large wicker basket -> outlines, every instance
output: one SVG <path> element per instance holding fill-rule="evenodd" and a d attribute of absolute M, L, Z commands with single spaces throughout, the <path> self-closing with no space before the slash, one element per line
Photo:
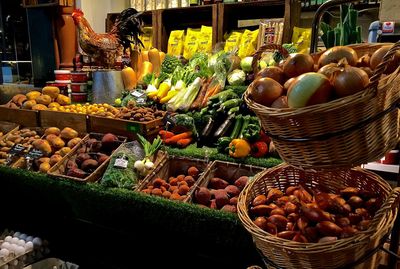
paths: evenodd
<path fill-rule="evenodd" d="M 382 73 L 388 61 L 400 47 L 400 40 L 391 49 L 377 68 L 367 89 L 358 93 L 326 103 L 295 109 L 277 109 L 264 106 L 254 102 L 246 91 L 244 98 L 247 104 L 256 114 L 260 120 L 263 127 L 270 135 L 282 159 L 292 165 L 305 168 L 334 169 L 340 167 L 352 167 L 379 159 L 388 151 L 394 148 L 398 141 L 399 128 L 397 103 L 400 97 L 400 68 L 390 75 L 383 77 Z M 351 46 L 359 56 L 373 52 L 385 44 L 359 44 Z M 257 72 L 256 63 L 264 51 L 272 49 L 278 49 L 286 53 L 280 45 L 265 45 L 254 54 L 253 69 Z M 312 55 L 316 61 L 322 53 Z"/>
<path fill-rule="evenodd" d="M 389 234 L 397 214 L 398 197 L 400 193 L 400 187 L 393 190 L 387 182 L 372 172 L 358 168 L 343 170 L 331 171 L 324 173 L 301 169 L 283 164 L 258 174 L 256 178 L 247 185 L 241 193 L 238 200 L 238 215 L 245 228 L 250 232 L 257 247 L 264 257 L 276 266 L 283 268 L 349 268 L 371 251 L 382 245 Z M 386 199 L 383 205 L 375 215 L 369 229 L 359 233 L 352 237 L 328 243 L 299 243 L 279 238 L 264 231 L 254 224 L 248 214 L 248 206 L 257 195 L 266 193 L 270 188 L 278 188 L 284 191 L 287 187 L 300 184 L 311 189 L 316 188 L 324 191 L 335 192 L 345 186 L 351 186 L 369 190 Z M 357 267 L 361 269 L 374 268 L 376 255 Z"/>

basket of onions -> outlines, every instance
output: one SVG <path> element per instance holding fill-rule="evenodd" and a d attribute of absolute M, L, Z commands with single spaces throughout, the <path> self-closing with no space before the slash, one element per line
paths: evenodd
<path fill-rule="evenodd" d="M 266 263 L 276 268 L 357 268 L 361 269 L 375 268 L 378 249 L 386 240 L 393 226 L 398 210 L 398 199 L 400 192 L 400 188 L 391 189 L 390 185 L 376 174 L 360 168 L 332 171 L 323 173 L 309 170 L 304 170 L 283 164 L 259 174 L 244 188 L 239 197 L 237 206 L 239 218 L 244 226 L 251 234 L 256 246 L 263 256 Z"/>
<path fill-rule="evenodd" d="M 282 159 L 286 162 L 305 169 L 331 169 L 351 167 L 379 159 L 388 151 L 394 148 L 398 141 L 399 129 L 397 104 L 400 98 L 400 67 L 400 41 L 394 44 L 361 44 L 346 46 L 337 46 L 316 54 L 289 54 L 280 45 L 264 45 L 253 56 L 253 71 L 256 78 L 249 86 L 244 96 L 247 105 L 256 113 L 263 127 L 271 137 Z M 269 50 L 279 50 L 285 59 L 278 65 L 258 70 L 258 62 L 262 54 Z"/>

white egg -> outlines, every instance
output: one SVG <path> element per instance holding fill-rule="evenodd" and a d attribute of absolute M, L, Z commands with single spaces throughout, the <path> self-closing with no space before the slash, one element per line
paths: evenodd
<path fill-rule="evenodd" d="M 18 264 L 18 260 L 17 259 L 15 260 L 11 263 L 15 266 L 19 265 Z"/>
<path fill-rule="evenodd" d="M 36 247 L 40 247 L 42 244 L 42 240 L 40 238 L 36 237 L 32 240 L 34 246 Z"/>
<path fill-rule="evenodd" d="M 2 242 L 1 248 L 10 249 L 11 244 L 8 242 L 4 242 L 3 244 Z"/>
<path fill-rule="evenodd" d="M 30 241 L 26 243 L 25 246 L 25 250 L 27 251 L 31 251 L 33 248 L 33 243 Z"/>
<path fill-rule="evenodd" d="M 19 246 L 16 244 L 11 244 L 10 251 L 11 251 L 15 253 L 16 253 L 17 249 Z"/>
<path fill-rule="evenodd" d="M 6 242 L 10 242 L 11 244 L 12 237 L 10 236 L 6 236 L 4 240 Z"/>
<path fill-rule="evenodd" d="M 24 246 L 25 244 L 25 240 L 21 239 L 20 239 L 17 244 L 20 246 Z"/>
<path fill-rule="evenodd" d="M 12 245 L 13 244 L 17 244 L 19 240 L 19 238 L 15 237 L 14 236 L 11 240 Z"/>
<path fill-rule="evenodd" d="M 29 236 L 25 239 L 24 239 L 26 242 L 34 240 L 33 239 L 33 237 L 31 236 Z"/>
<path fill-rule="evenodd" d="M 27 237 L 29 237 L 25 234 L 21 234 L 19 237 L 19 239 L 26 240 Z"/>
<path fill-rule="evenodd" d="M 18 237 L 22 234 L 19 232 L 15 232 L 13 236 L 16 237 Z"/>
<path fill-rule="evenodd" d="M 3 249 L 0 250 L 0 257 L 7 257 L 10 253 L 8 249 L 3 248 Z"/>
<path fill-rule="evenodd" d="M 16 249 L 15 253 L 17 254 L 15 255 L 21 255 L 25 253 L 25 248 L 21 246 L 18 246 Z"/>

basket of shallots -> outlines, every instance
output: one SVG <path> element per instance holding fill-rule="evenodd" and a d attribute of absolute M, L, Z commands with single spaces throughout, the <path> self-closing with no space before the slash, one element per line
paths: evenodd
<path fill-rule="evenodd" d="M 251 233 L 254 242 L 267 264 L 273 268 L 375 268 L 377 261 L 377 252 L 389 235 L 394 223 L 397 213 L 398 197 L 400 193 L 400 188 L 392 189 L 387 182 L 374 173 L 358 168 L 325 172 L 319 172 L 308 170 L 304 170 L 283 164 L 259 174 L 246 186 L 239 196 L 237 208 L 239 218 L 246 229 Z"/>

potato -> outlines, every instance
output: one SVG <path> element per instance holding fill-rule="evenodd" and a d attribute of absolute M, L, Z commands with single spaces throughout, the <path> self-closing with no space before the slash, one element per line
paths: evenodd
<path fill-rule="evenodd" d="M 73 148 L 81 141 L 81 138 L 77 137 L 75 138 L 74 138 L 68 141 L 67 146 L 72 149 Z"/>
<path fill-rule="evenodd" d="M 71 151 L 71 148 L 68 147 L 64 147 L 59 150 L 60 155 L 64 157 L 66 155 Z"/>
<path fill-rule="evenodd" d="M 30 91 L 32 92 L 28 92 L 26 95 L 27 99 L 30 100 L 34 100 L 41 95 L 41 93 L 37 91 Z"/>
<path fill-rule="evenodd" d="M 62 156 L 60 155 L 55 154 L 50 157 L 50 162 L 49 162 L 51 166 L 55 165 L 57 163 L 62 160 Z"/>
<path fill-rule="evenodd" d="M 78 132 L 71 128 L 67 127 L 63 129 L 60 134 L 61 138 L 66 139 L 72 139 L 78 137 Z"/>
<path fill-rule="evenodd" d="M 49 171 L 51 167 L 50 163 L 46 162 L 42 162 L 44 163 L 41 163 L 39 167 L 39 171 L 43 173 L 47 173 L 48 169 Z"/>
<path fill-rule="evenodd" d="M 56 102 L 60 104 L 62 106 L 70 105 L 71 103 L 71 102 L 70 98 L 64 95 L 60 94 L 57 97 Z"/>
<path fill-rule="evenodd" d="M 47 109 L 47 105 L 48 105 L 52 102 L 52 98 L 50 96 L 46 95 L 42 95 L 42 96 L 37 97 L 35 100 L 37 104 L 41 104 L 46 106 Z"/>
<path fill-rule="evenodd" d="M 22 108 L 27 109 L 31 109 L 38 103 L 34 100 L 29 100 L 25 102 L 24 103 L 22 107 Z"/>
<path fill-rule="evenodd" d="M 57 137 L 51 141 L 51 145 L 56 149 L 60 149 L 64 147 L 65 145 L 65 143 L 61 138 Z"/>
<path fill-rule="evenodd" d="M 42 104 L 37 104 L 33 106 L 32 109 L 33 110 L 47 110 L 47 106 L 46 106 Z"/>
<path fill-rule="evenodd" d="M 49 96 L 53 99 L 56 99 L 60 93 L 60 89 L 57 87 L 51 86 L 47 86 L 42 89 L 42 94 L 45 95 Z"/>
<path fill-rule="evenodd" d="M 58 136 L 59 136 L 61 131 L 60 130 L 59 128 L 55 127 L 49 127 L 51 128 L 47 128 L 45 131 L 45 134 L 46 136 L 52 134 Z"/>
<path fill-rule="evenodd" d="M 37 140 L 35 140 L 32 144 L 36 149 L 40 150 L 46 155 L 47 155 L 51 154 L 52 150 L 52 149 L 48 141 L 47 140 L 39 139 Z"/>

